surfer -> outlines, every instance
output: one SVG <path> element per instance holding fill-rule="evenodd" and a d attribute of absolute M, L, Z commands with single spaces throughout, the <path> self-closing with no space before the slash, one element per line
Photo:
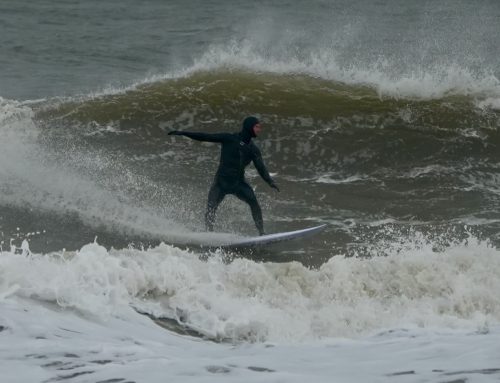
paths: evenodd
<path fill-rule="evenodd" d="M 262 131 L 262 126 L 256 117 L 251 116 L 244 119 L 241 131 L 237 133 L 210 133 L 179 131 L 175 130 L 168 133 L 170 135 L 181 135 L 199 141 L 222 143 L 219 166 L 209 193 L 205 221 L 207 231 L 213 231 L 216 210 L 226 195 L 232 194 L 250 206 L 253 219 L 260 235 L 264 235 L 263 219 L 261 209 L 254 192 L 250 185 L 245 180 L 245 169 L 252 161 L 260 175 L 270 186 L 279 192 L 279 188 L 270 175 L 264 163 L 260 150 L 252 141 Z"/>

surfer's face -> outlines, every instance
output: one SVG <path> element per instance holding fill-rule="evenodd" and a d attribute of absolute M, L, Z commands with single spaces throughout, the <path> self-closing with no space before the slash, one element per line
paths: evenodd
<path fill-rule="evenodd" d="M 261 125 L 260 123 L 256 123 L 258 124 L 254 125 L 253 130 L 254 135 L 257 137 L 260 133 L 262 129 Z"/>

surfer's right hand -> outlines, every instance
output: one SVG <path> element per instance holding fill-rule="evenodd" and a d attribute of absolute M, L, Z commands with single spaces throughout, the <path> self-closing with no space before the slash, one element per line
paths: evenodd
<path fill-rule="evenodd" d="M 168 135 L 182 135 L 182 132 L 180 131 L 175 130 L 168 132 Z"/>
<path fill-rule="evenodd" d="M 274 183 L 270 184 L 271 188 L 275 189 L 277 192 L 280 192 L 280 190 L 278 186 L 273 182 Z"/>

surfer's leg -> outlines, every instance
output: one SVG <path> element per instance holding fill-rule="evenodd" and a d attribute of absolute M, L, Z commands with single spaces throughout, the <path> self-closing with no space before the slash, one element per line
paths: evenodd
<path fill-rule="evenodd" d="M 214 221 L 215 223 L 215 217 L 216 211 L 219 205 L 224 198 L 225 194 L 218 185 L 214 183 L 211 188 L 208 195 L 208 199 L 207 208 L 205 216 L 205 225 L 207 231 L 213 231 Z"/>
<path fill-rule="evenodd" d="M 241 200 L 245 202 L 250 206 L 252 214 L 253 219 L 257 228 L 259 235 L 265 235 L 264 231 L 262 213 L 261 209 L 254 192 L 252 188 L 246 183 L 241 183 L 237 190 L 234 194 Z"/>

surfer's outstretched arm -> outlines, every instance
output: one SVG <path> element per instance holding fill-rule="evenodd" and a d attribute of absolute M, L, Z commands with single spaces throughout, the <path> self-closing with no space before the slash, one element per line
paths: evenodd
<path fill-rule="evenodd" d="M 185 136 L 194 140 L 208 142 L 213 142 L 222 143 L 231 135 L 227 133 L 207 133 L 199 132 L 179 131 L 175 130 L 169 132 L 168 135 L 178 135 Z"/>
<path fill-rule="evenodd" d="M 255 151 L 255 156 L 253 160 L 254 165 L 257 170 L 259 174 L 265 182 L 269 184 L 269 186 L 275 189 L 279 192 L 280 190 L 270 175 L 264 162 L 261 155 L 260 151 L 257 147 Z"/>

